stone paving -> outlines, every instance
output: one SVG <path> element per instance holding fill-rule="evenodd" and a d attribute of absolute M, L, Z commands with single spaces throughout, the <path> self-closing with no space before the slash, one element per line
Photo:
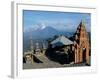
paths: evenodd
<path fill-rule="evenodd" d="M 86 64 L 85 63 L 75 64 L 60 64 L 60 63 L 49 60 L 45 55 L 37 55 L 37 58 L 43 62 L 44 63 L 38 63 L 34 62 L 33 64 L 29 63 L 24 63 L 23 65 L 23 69 L 34 69 L 47 68 L 57 68 L 64 67 L 68 67 L 81 66 L 86 66 Z"/>

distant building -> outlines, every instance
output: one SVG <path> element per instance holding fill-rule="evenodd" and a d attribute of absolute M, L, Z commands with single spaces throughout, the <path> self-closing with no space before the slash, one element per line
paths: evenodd
<path fill-rule="evenodd" d="M 39 44 L 40 43 L 36 42 L 35 54 L 40 54 L 41 53 L 41 49 L 39 48 Z"/>

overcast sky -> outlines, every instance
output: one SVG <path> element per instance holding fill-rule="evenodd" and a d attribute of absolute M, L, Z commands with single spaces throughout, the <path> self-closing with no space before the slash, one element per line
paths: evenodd
<path fill-rule="evenodd" d="M 50 26 L 58 30 L 65 31 L 76 31 L 76 29 L 81 21 L 83 21 L 86 27 L 86 29 L 89 33 L 90 32 L 91 20 L 91 15 L 88 13 L 82 13 L 68 12 L 56 12 L 52 11 L 54 12 L 50 11 L 41 11 L 27 10 L 23 10 L 23 21 L 24 31 L 28 30 L 30 28 L 34 29 L 34 30 L 39 28 L 43 29 L 48 26 Z"/>

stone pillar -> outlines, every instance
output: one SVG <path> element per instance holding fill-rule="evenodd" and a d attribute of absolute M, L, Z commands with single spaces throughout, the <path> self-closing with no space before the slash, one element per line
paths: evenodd
<path fill-rule="evenodd" d="M 86 51 L 86 63 L 89 64 L 90 64 L 90 59 L 89 52 L 89 48 L 87 48 Z"/>
<path fill-rule="evenodd" d="M 83 56 L 82 51 L 83 53 L 82 48 L 80 48 L 80 53 L 79 51 L 80 57 L 79 63 L 80 61 L 80 64 L 83 60 Z"/>
<path fill-rule="evenodd" d="M 75 49 L 75 63 L 77 63 L 77 53 Z"/>

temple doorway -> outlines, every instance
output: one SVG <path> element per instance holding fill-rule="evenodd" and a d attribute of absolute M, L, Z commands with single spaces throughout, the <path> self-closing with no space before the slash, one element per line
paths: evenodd
<path fill-rule="evenodd" d="M 86 48 L 83 48 L 83 62 L 86 62 Z"/>

